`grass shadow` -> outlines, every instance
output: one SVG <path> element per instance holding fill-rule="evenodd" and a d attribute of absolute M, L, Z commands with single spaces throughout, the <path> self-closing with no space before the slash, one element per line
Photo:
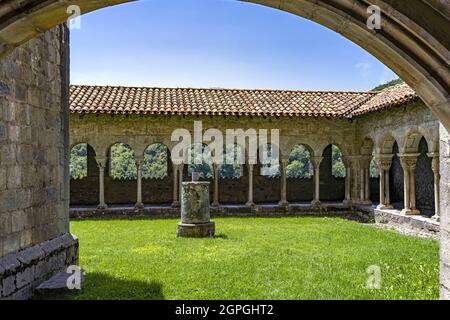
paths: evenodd
<path fill-rule="evenodd" d="M 228 236 L 224 234 L 218 234 L 216 235 L 212 238 L 223 239 L 227 240 L 228 238 Z"/>
<path fill-rule="evenodd" d="M 131 280 L 114 277 L 103 273 L 95 272 L 85 274 L 84 287 L 80 293 L 69 296 L 68 299 L 81 300 L 164 300 L 163 287 L 162 283 L 155 281 L 148 281 Z"/>

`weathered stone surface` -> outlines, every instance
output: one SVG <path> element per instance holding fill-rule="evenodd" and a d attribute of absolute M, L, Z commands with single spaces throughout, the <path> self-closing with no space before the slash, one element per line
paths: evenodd
<path fill-rule="evenodd" d="M 194 224 L 189 224 L 179 223 L 178 226 L 177 236 L 180 237 L 196 238 L 200 238 L 213 237 L 215 234 L 215 223 L 213 222 L 208 222 L 210 223 Z"/>
<path fill-rule="evenodd" d="M 398 211 L 392 210 L 379 210 L 374 210 L 375 221 L 378 226 L 386 228 L 393 229 L 401 233 L 415 236 L 431 238 L 435 239 L 439 239 L 440 233 L 440 228 L 439 223 L 434 220 L 433 219 L 419 216 L 406 216 L 402 214 Z"/>
<path fill-rule="evenodd" d="M 210 220 L 210 211 L 209 188 L 210 182 L 184 182 L 182 187 L 181 204 L 181 219 L 182 223 L 187 224 L 199 224 L 208 223 Z"/>
<path fill-rule="evenodd" d="M 39 285 L 36 289 L 36 292 L 40 298 L 41 297 L 56 295 L 61 295 L 73 293 L 81 289 L 69 289 L 67 285 L 69 278 L 72 274 L 65 272 L 59 272 L 48 280 Z M 80 277 L 81 275 L 81 288 L 84 283 L 84 276 L 81 272 Z"/>
<path fill-rule="evenodd" d="M 18 252 L 9 254 L 0 259 L 0 282 L 2 289 L 0 292 L 0 299 L 25 299 L 30 297 L 37 286 L 48 279 L 56 273 L 66 269 L 67 267 L 76 263 L 78 259 L 78 239 L 70 234 L 64 234 L 64 235 Z"/>
<path fill-rule="evenodd" d="M 191 237 L 195 238 L 212 237 L 215 233 L 215 223 L 210 221 L 210 211 L 209 188 L 209 182 L 191 181 L 193 182 L 185 182 L 182 184 L 181 207 L 181 223 L 178 224 L 177 236 L 182 237 Z"/>

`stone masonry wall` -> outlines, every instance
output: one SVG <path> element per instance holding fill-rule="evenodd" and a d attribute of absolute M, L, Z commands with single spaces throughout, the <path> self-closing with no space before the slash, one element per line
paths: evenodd
<path fill-rule="evenodd" d="M 0 61 L 0 258 L 0 298 L 8 296 L 26 297 L 36 284 L 35 271 L 39 273 L 39 279 L 51 276 L 53 269 L 61 269 L 66 260 L 60 264 L 43 256 L 18 263 L 9 264 L 10 261 L 16 261 L 21 252 L 47 241 L 69 235 L 69 217 L 68 162 L 68 52 L 68 30 L 60 25 L 15 50 Z M 31 265 L 43 258 L 44 271 L 37 271 Z M 73 256 L 68 258 L 71 262 L 77 259 Z M 51 256 L 52 252 L 47 252 L 47 257 Z"/>
<path fill-rule="evenodd" d="M 441 124 L 440 129 L 440 142 L 441 148 L 440 161 L 441 183 L 440 193 L 441 229 L 440 254 L 441 260 L 441 298 L 448 300 L 450 300 L 450 134 Z"/>

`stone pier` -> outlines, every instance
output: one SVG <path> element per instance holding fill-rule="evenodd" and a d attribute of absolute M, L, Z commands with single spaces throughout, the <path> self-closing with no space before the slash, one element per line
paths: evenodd
<path fill-rule="evenodd" d="M 183 182 L 182 186 L 181 203 L 181 221 L 178 225 L 178 229 L 177 236 L 182 237 L 202 238 L 203 237 L 213 237 L 215 233 L 215 226 L 214 222 L 210 221 L 210 215 L 209 182 L 191 181 L 193 182 Z"/>

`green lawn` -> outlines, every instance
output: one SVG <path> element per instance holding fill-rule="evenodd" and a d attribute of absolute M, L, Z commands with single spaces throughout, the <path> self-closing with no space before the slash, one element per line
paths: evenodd
<path fill-rule="evenodd" d="M 337 218 L 215 218 L 217 237 L 213 239 L 191 239 L 175 238 L 177 220 L 95 220 L 73 221 L 70 230 L 80 238 L 80 265 L 87 271 L 84 291 L 73 298 L 78 299 L 439 299 L 439 264 L 438 245 L 437 241 L 415 238 Z M 372 265 L 380 266 L 382 274 L 382 288 L 378 290 L 368 290 L 366 269 Z"/>

